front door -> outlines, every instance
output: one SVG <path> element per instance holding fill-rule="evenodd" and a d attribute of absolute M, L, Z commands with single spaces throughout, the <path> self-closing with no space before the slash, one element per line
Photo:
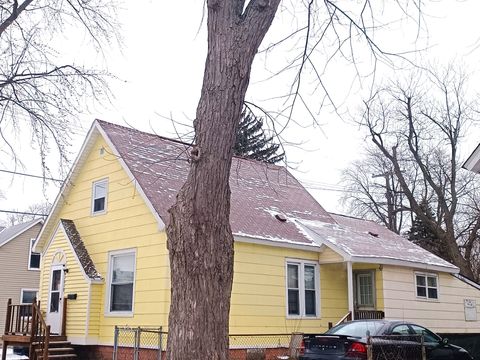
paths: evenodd
<path fill-rule="evenodd" d="M 63 265 L 52 265 L 51 270 L 49 293 L 49 297 L 47 311 L 47 323 L 51 328 L 51 333 L 60 334 L 62 329 L 62 314 L 63 302 L 64 274 Z"/>
<path fill-rule="evenodd" d="M 360 271 L 354 273 L 354 281 L 355 305 L 356 309 L 361 310 L 371 310 L 375 309 L 375 300 L 374 271 Z"/>

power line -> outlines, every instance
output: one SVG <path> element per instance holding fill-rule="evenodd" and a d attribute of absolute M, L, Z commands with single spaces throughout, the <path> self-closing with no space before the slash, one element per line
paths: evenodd
<path fill-rule="evenodd" d="M 28 212 L 24 212 L 9 210 L 1 210 L 0 208 L 0 212 L 5 213 L 9 213 L 25 215 L 41 216 L 45 217 L 49 215 L 48 214 L 34 213 Z"/>
<path fill-rule="evenodd" d="M 9 174 L 18 175 L 35 178 L 52 181 L 59 182 L 63 183 L 65 181 L 63 180 L 53 178 L 36 175 L 24 173 L 13 171 L 2 169 L 0 169 L 0 172 L 9 173 Z"/>

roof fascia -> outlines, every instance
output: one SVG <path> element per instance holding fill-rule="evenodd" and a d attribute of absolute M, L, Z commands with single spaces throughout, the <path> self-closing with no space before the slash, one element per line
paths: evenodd
<path fill-rule="evenodd" d="M 43 223 L 43 219 L 38 219 L 35 221 L 30 225 L 27 228 L 20 230 L 13 235 L 1 244 L 0 243 L 0 248 L 8 243 L 14 239 L 19 236 L 23 233 L 27 231 L 39 223 Z"/>
<path fill-rule="evenodd" d="M 470 171 L 474 171 L 473 168 L 474 168 L 476 164 L 480 162 L 480 142 L 475 149 L 470 155 L 464 163 L 463 162 L 462 168 L 463 168 Z"/>
<path fill-rule="evenodd" d="M 104 281 L 100 279 L 93 279 L 88 276 L 85 271 L 79 259 L 75 250 L 74 249 L 69 237 L 68 236 L 62 223 L 60 221 L 59 223 L 52 235 L 52 236 L 49 241 L 42 254 L 42 258 L 45 255 L 48 250 L 59 230 L 60 229 L 61 229 L 66 239 L 71 251 L 73 254 L 77 264 L 81 270 L 82 273 L 85 279 L 89 284 L 94 283 L 103 283 Z"/>
<path fill-rule="evenodd" d="M 112 152 L 117 158 L 121 165 L 123 169 L 127 174 L 131 181 L 134 185 L 137 192 L 138 192 L 156 220 L 157 220 L 159 232 L 165 229 L 165 224 L 155 209 L 139 183 L 129 168 L 113 143 L 110 139 L 108 135 L 95 119 L 94 124 L 110 148 Z"/>
<path fill-rule="evenodd" d="M 299 221 L 296 221 L 315 243 L 320 246 L 324 245 L 325 246 L 339 255 L 342 256 L 345 261 L 350 261 L 352 256 L 337 246 L 328 241 L 324 241 L 319 234 L 315 232 L 315 231 Z"/>
<path fill-rule="evenodd" d="M 448 273 L 452 274 L 456 274 L 459 272 L 459 268 L 455 267 L 449 267 L 436 265 L 417 262 L 403 260 L 378 257 L 370 257 L 352 256 L 351 261 L 358 263 L 374 263 L 384 265 L 400 266 L 405 267 L 409 267 L 422 270 L 428 270 Z"/>
<path fill-rule="evenodd" d="M 233 234 L 234 236 L 234 240 L 238 242 L 254 244 L 286 248 L 299 250 L 303 250 L 317 252 L 323 252 L 323 247 L 315 244 L 310 245 L 306 244 L 302 244 L 290 242 L 282 242 L 273 240 L 256 238 L 257 237 L 251 237 L 243 235 L 237 235 Z"/>
<path fill-rule="evenodd" d="M 50 227 L 52 222 L 58 214 L 61 200 L 67 196 L 73 182 L 78 175 L 78 169 L 83 163 L 83 162 L 88 155 L 88 151 L 97 139 L 99 135 L 95 121 L 92 125 L 72 166 L 69 173 L 60 190 L 55 200 L 51 210 L 35 242 L 33 250 L 37 252 L 44 252 L 42 251 L 38 251 L 37 246 L 41 246 L 46 241 L 42 241 L 43 237 Z"/>

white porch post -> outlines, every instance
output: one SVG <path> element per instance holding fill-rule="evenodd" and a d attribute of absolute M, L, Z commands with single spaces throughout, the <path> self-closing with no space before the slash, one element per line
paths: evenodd
<path fill-rule="evenodd" d="M 353 277 L 352 262 L 348 261 L 347 264 L 347 276 L 348 282 L 347 280 L 348 294 L 348 309 L 351 313 L 352 320 L 356 320 L 354 318 L 354 308 L 353 287 Z"/>

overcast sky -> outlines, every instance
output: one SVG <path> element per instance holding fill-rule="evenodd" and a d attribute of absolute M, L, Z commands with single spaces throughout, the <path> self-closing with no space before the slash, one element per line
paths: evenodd
<path fill-rule="evenodd" d="M 92 108 L 81 116 L 83 122 L 76 127 L 72 137 L 71 160 L 75 157 L 93 119 L 98 118 L 175 138 L 170 116 L 179 122 L 188 123 L 193 119 L 200 92 L 206 48 L 206 35 L 202 20 L 202 1 L 190 0 L 172 2 L 138 0 L 127 2 L 120 14 L 124 44 L 122 51 L 112 49 L 103 55 L 91 53 L 86 43 L 73 34 L 64 34 L 65 38 L 58 40 L 66 44 L 76 42 L 75 46 L 65 46 L 66 54 L 79 62 L 98 62 L 120 79 L 111 83 L 115 98 L 110 106 Z M 351 115 L 355 113 L 369 83 L 367 79 L 361 84 L 352 80 L 354 72 L 347 62 L 337 61 L 330 66 L 325 76 L 328 87 L 343 116 L 339 117 L 327 106 L 316 117 L 321 126 L 311 126 L 312 122 L 305 110 L 298 110 L 295 118 L 304 120 L 300 126 L 293 124 L 283 134 L 287 142 L 301 143 L 301 146 L 286 146 L 288 161 L 295 174 L 328 211 L 345 212 L 338 200 L 343 193 L 340 183 L 341 171 L 354 159 L 360 157 L 366 140 L 363 132 L 349 121 Z M 470 86 L 472 94 L 477 94 L 479 60 L 480 52 L 477 48 L 480 32 L 478 25 L 480 2 L 476 0 L 462 1 L 445 0 L 426 2 L 424 23 L 419 38 L 416 37 L 416 28 L 406 21 L 392 25 L 390 30 L 379 36 L 389 51 L 419 50 L 411 58 L 418 62 L 444 64 L 451 62 L 464 65 L 472 75 Z M 294 45 L 257 58 L 247 99 L 268 105 L 270 110 L 278 110 L 282 103 L 271 99 L 282 95 L 291 84 L 291 74 L 268 80 L 272 72 L 279 69 L 292 55 Z M 0 173 L 0 188 L 5 198 L 0 198 L 0 210 L 26 210 L 30 204 L 46 201 L 53 202 L 58 192 L 58 184 L 22 176 Z M 41 174 L 40 164 L 27 137 L 18 140 L 18 151 L 23 158 L 24 168 L 15 170 L 33 174 Z M 295 26 L 288 11 L 280 12 L 262 48 L 280 39 Z M 377 80 L 402 77 L 407 71 L 380 66 Z M 475 129 L 464 142 L 462 157 L 467 156 L 480 140 Z M 3 169 L 14 170 L 14 164 L 2 158 Z M 52 159 L 51 166 L 53 176 L 61 178 Z M 7 215 L 0 213 L 0 221 Z M 315 101 L 315 93 L 310 100 Z M 386 0 L 387 5 L 394 2 Z"/>

